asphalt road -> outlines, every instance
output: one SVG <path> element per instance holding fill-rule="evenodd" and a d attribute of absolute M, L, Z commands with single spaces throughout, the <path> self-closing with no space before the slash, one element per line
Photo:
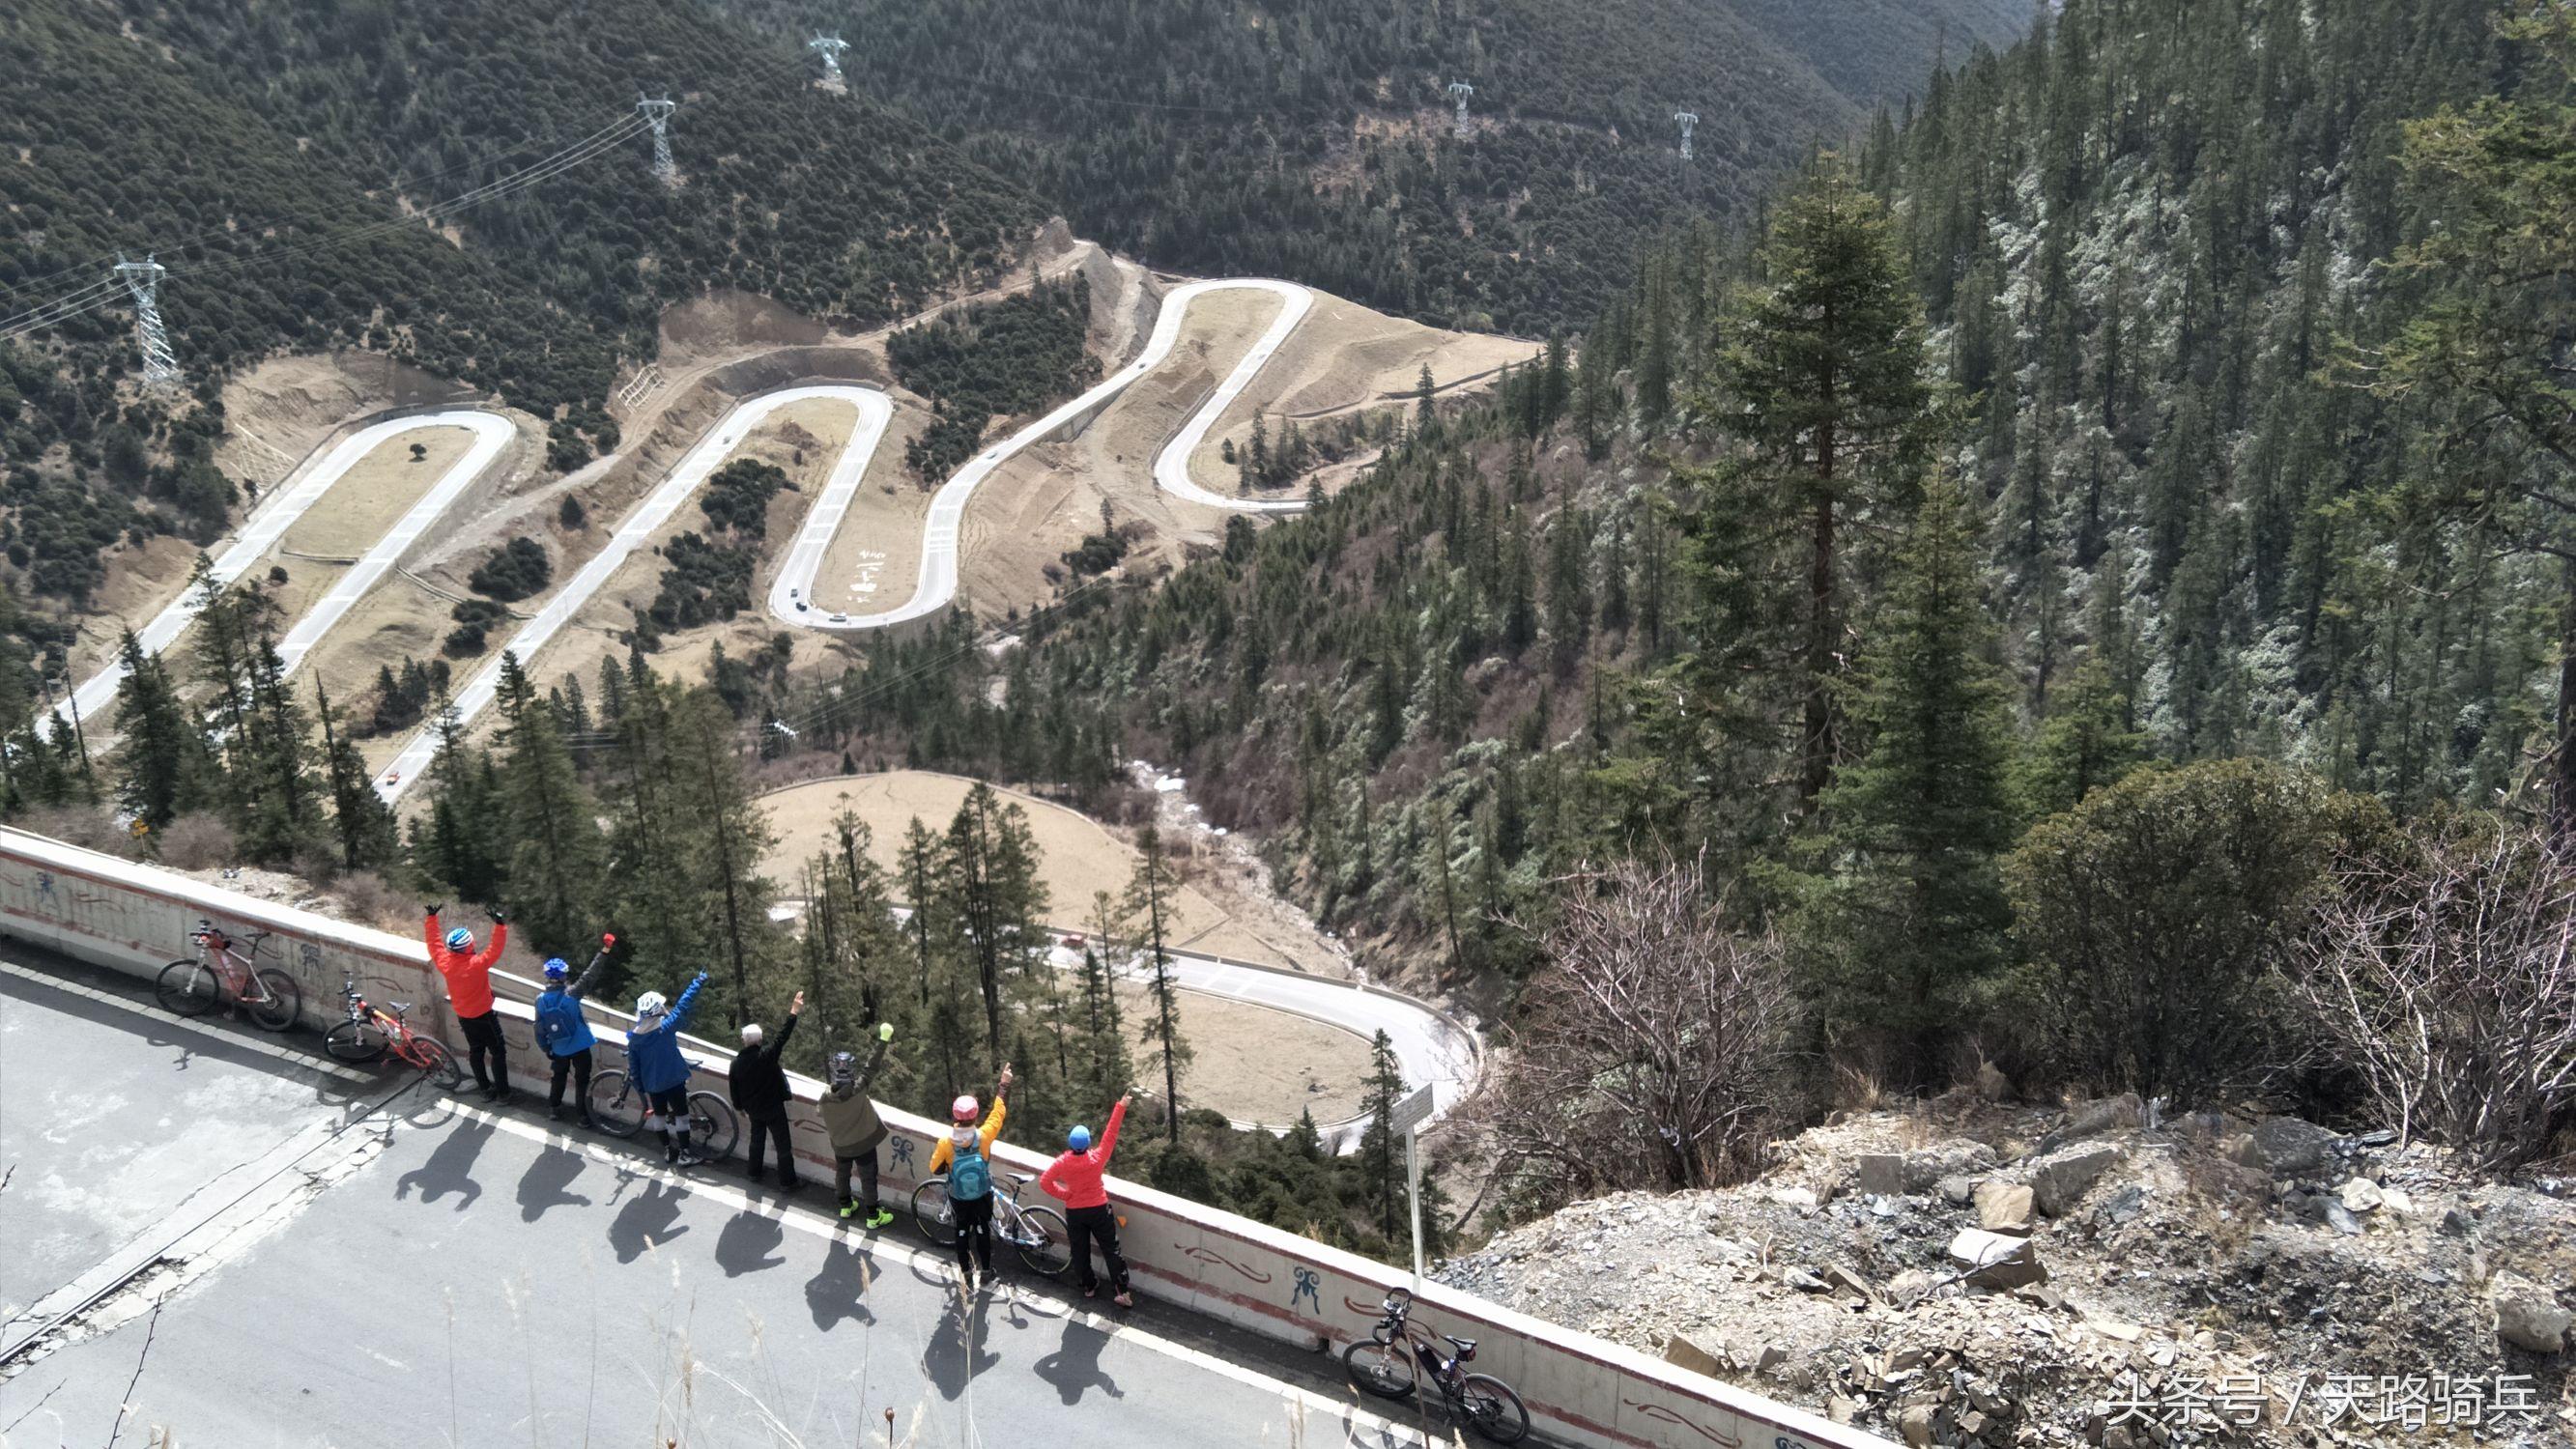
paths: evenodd
<path fill-rule="evenodd" d="M 0 1156 L 15 1173 L 0 1195 L 0 1237 L 33 1250 L 2 1255 L 9 1343 L 97 1287 L 116 1291 L 0 1369 L 0 1442 L 12 1446 L 139 1444 L 248 1445 L 856 1445 L 1055 1445 L 1427 1445 L 1440 1426 L 1395 1425 L 1352 1407 L 1328 1363 L 1149 1304 L 1118 1320 L 1083 1311 L 1052 1286 L 1018 1285 L 972 1306 L 954 1292 L 951 1263 L 901 1223 L 872 1235 L 818 1212 L 820 1192 L 796 1207 L 715 1168 L 674 1176 L 617 1143 L 551 1133 L 527 1105 L 490 1114 L 298 1055 L 310 1039 L 275 1041 L 245 1026 L 169 1023 L 130 981 L 91 974 L 12 944 L 0 966 L 0 1038 L 7 1046 Z"/>

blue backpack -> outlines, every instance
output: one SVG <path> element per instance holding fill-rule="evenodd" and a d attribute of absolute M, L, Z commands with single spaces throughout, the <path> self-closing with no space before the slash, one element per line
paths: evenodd
<path fill-rule="evenodd" d="M 948 1191 L 951 1201 L 981 1199 L 989 1194 L 991 1187 L 989 1162 L 978 1149 L 970 1147 L 957 1153 L 950 1169 Z"/>

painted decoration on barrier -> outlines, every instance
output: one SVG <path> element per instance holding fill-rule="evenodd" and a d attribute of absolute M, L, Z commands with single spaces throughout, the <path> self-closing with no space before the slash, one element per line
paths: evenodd
<path fill-rule="evenodd" d="M 1690 1429 L 1708 1443 L 1718 1445 L 1725 1449 L 1742 1449 L 1742 1441 L 1739 1436 L 1712 1429 L 1664 1405 L 1622 1399 L 1622 1403 L 1645 1419 Z M 1792 1441 L 1781 1439 L 1775 1449 L 1793 1449 Z"/>
<path fill-rule="evenodd" d="M 1200 1262 L 1221 1264 L 1233 1270 L 1251 1282 L 1265 1284 L 1274 1281 L 1274 1274 L 1249 1268 L 1224 1255 L 1202 1245 L 1186 1245 L 1175 1243 L 1173 1248 L 1184 1256 Z"/>
<path fill-rule="evenodd" d="M 1321 1314 L 1319 1290 L 1320 1278 L 1316 1271 L 1303 1265 L 1293 1268 L 1293 1283 L 1289 1306 L 1293 1311 L 1301 1298 L 1311 1302 L 1317 1315 Z"/>

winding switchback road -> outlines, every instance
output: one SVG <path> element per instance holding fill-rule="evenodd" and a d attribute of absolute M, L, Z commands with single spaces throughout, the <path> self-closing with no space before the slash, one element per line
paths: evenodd
<path fill-rule="evenodd" d="M 514 435 L 514 426 L 500 414 L 479 410 L 463 409 L 387 419 L 356 431 L 276 492 L 248 518 L 240 534 L 212 563 L 214 580 L 227 586 L 250 570 L 350 469 L 381 446 L 409 432 L 459 426 L 475 434 L 468 449 L 371 549 L 353 564 L 330 593 L 297 621 L 279 648 L 286 669 L 291 671 L 336 622 L 358 603 L 420 537 L 489 466 Z M 174 642 L 202 608 L 204 600 L 191 590 L 169 604 L 136 633 L 144 651 L 157 656 Z M 82 720 L 96 720 L 111 706 L 126 672 L 122 659 L 112 659 L 73 693 L 72 704 Z"/>
<path fill-rule="evenodd" d="M 530 661 L 705 482 L 754 429 L 779 409 L 802 400 L 821 399 L 853 403 L 859 417 L 825 488 L 826 500 L 837 495 L 844 510 L 891 415 L 891 403 L 882 391 L 852 384 L 821 384 L 783 389 L 746 399 L 691 449 L 652 492 L 621 521 L 613 537 L 509 639 L 504 648 L 523 662 Z M 419 777 L 435 754 L 440 733 L 434 724 L 418 730 L 393 762 L 377 778 L 378 795 L 391 802 Z M 452 700 L 458 720 L 469 723 L 494 702 L 502 670 L 497 653 Z"/>
<path fill-rule="evenodd" d="M 865 470 L 838 468 L 813 508 L 769 594 L 772 616 L 799 627 L 852 631 L 887 627 L 931 615 L 953 602 L 957 591 L 959 542 L 964 512 L 975 489 L 1003 464 L 1083 416 L 1104 407 L 1168 360 L 1178 343 L 1189 305 L 1200 296 L 1227 290 L 1265 291 L 1281 298 L 1282 310 L 1246 355 L 1157 457 L 1154 474 L 1158 487 L 1195 504 L 1242 511 L 1286 512 L 1304 508 L 1303 500 L 1249 500 L 1211 492 L 1190 480 L 1187 460 L 1213 425 L 1281 346 L 1313 305 L 1312 293 L 1300 285 L 1272 279 L 1222 279 L 1186 283 L 1164 296 L 1153 332 L 1137 357 L 1117 372 L 983 451 L 944 482 L 934 497 L 921 542 L 921 560 L 911 598 L 879 613 L 838 615 L 813 605 L 815 575 Z"/>

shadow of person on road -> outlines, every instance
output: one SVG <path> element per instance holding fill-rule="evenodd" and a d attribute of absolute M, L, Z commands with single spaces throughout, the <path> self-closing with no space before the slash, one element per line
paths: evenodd
<path fill-rule="evenodd" d="M 843 1320 L 855 1321 L 864 1326 L 874 1326 L 877 1318 L 864 1302 L 864 1292 L 880 1273 L 864 1238 L 855 1249 L 850 1231 L 846 1228 L 832 1235 L 823 1264 L 805 1286 L 805 1295 L 817 1330 L 828 1330 Z"/>
<path fill-rule="evenodd" d="M 643 1190 L 625 1203 L 611 1223 L 607 1233 L 620 1264 L 632 1263 L 650 1249 L 688 1232 L 687 1226 L 675 1226 L 688 1191 L 656 1177 L 645 1177 Z"/>
<path fill-rule="evenodd" d="M 973 1377 L 1001 1362 L 999 1355 L 986 1352 L 986 1318 L 980 1303 L 972 1305 L 957 1300 L 952 1294 L 939 1323 L 928 1340 L 923 1359 L 924 1369 L 944 1398 L 953 1402 L 960 1397 Z"/>
<path fill-rule="evenodd" d="M 396 1199 L 405 1200 L 417 1189 L 423 1203 L 433 1203 L 452 1192 L 459 1196 L 455 1211 L 462 1212 L 480 1196 L 482 1189 L 470 1174 L 474 1162 L 495 1131 L 492 1124 L 461 1117 L 450 1125 L 436 1147 L 421 1165 L 401 1175 L 396 1182 Z"/>
<path fill-rule="evenodd" d="M 1078 1404 L 1087 1388 L 1097 1385 L 1115 1400 L 1125 1397 L 1119 1385 L 1102 1369 L 1098 1358 L 1111 1336 L 1107 1331 L 1073 1320 L 1067 1321 L 1057 1350 L 1038 1359 L 1033 1367 L 1037 1376 L 1055 1386 L 1064 1405 Z"/>
<path fill-rule="evenodd" d="M 779 1218 L 754 1207 L 744 1209 L 727 1220 L 720 1232 L 714 1256 L 728 1278 L 783 1265 L 786 1259 L 775 1251 L 783 1244 L 784 1230 Z"/>
<path fill-rule="evenodd" d="M 561 1205 L 589 1206 L 593 1199 L 565 1191 L 586 1165 L 581 1155 L 550 1141 L 531 1164 L 518 1183 L 517 1198 L 524 1221 L 535 1222 L 550 1208 Z"/>

